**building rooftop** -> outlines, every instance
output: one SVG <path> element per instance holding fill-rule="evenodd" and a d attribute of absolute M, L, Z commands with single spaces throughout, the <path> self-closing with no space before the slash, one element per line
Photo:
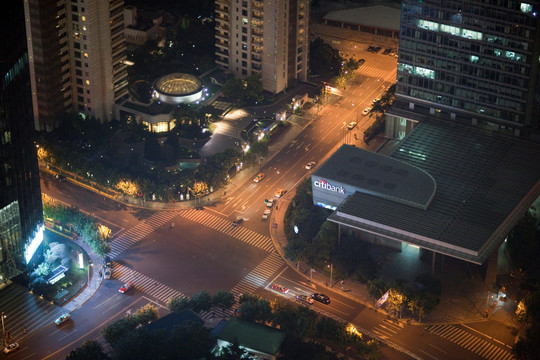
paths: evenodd
<path fill-rule="evenodd" d="M 327 13 L 323 18 L 323 19 L 368 26 L 385 29 L 394 30 L 400 30 L 400 17 L 401 11 L 400 9 L 381 5 L 371 6 L 349 9 L 332 11 Z"/>
<path fill-rule="evenodd" d="M 422 169 L 402 161 L 348 145 L 343 145 L 331 156 L 324 166 L 315 171 L 313 175 L 326 179 L 339 181 L 359 188 L 361 192 L 392 201 L 423 209 L 427 209 L 435 194 L 436 186 L 434 178 Z"/>
<path fill-rule="evenodd" d="M 391 153 L 390 158 L 423 170 L 432 176 L 436 183 L 436 194 L 426 211 L 383 197 L 359 191 L 345 200 L 328 219 L 332 221 L 379 234 L 481 265 L 489 257 L 540 194 L 540 145 L 473 127 L 448 122 L 428 120 L 419 124 Z M 416 188 L 424 185 L 420 184 L 410 188 L 411 193 L 418 192 Z"/>
<path fill-rule="evenodd" d="M 280 330 L 274 328 L 259 324 L 237 318 L 231 318 L 216 335 L 216 338 L 232 343 L 237 340 L 240 345 L 263 353 L 272 355 L 276 354 L 285 338 L 286 333 Z"/>
<path fill-rule="evenodd" d="M 173 330 L 175 326 L 184 326 L 190 323 L 204 324 L 204 321 L 197 316 L 191 309 L 186 309 L 178 313 L 171 313 L 164 316 L 156 320 L 145 326 L 146 330 L 153 331 L 164 329 L 169 331 Z"/>

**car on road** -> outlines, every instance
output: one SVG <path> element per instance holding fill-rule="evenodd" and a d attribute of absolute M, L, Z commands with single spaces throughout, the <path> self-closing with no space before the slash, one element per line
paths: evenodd
<path fill-rule="evenodd" d="M 262 220 L 266 220 L 270 217 L 271 211 L 272 210 L 269 209 L 265 210 L 262 216 Z"/>
<path fill-rule="evenodd" d="M 379 102 L 380 100 L 380 98 L 376 98 L 372 100 L 372 103 L 375 104 Z"/>
<path fill-rule="evenodd" d="M 311 305 L 314 303 L 314 299 L 307 295 L 298 295 L 294 297 L 300 302 L 306 304 Z"/>
<path fill-rule="evenodd" d="M 313 168 L 316 164 L 316 162 L 315 161 L 311 161 L 309 162 L 305 165 L 305 169 L 308 169 L 309 170 Z"/>
<path fill-rule="evenodd" d="M 55 177 L 57 179 L 61 182 L 62 182 L 66 181 L 66 177 L 62 175 L 58 174 L 56 174 Z"/>
<path fill-rule="evenodd" d="M 119 290 L 120 293 L 125 293 L 132 289 L 134 286 L 135 285 L 131 282 L 128 282 L 124 284 Z"/>
<path fill-rule="evenodd" d="M 18 343 L 15 342 L 15 343 L 10 344 L 4 348 L 3 353 L 7 355 L 8 354 L 16 350 L 20 347 Z"/>
<path fill-rule="evenodd" d="M 245 219 L 241 218 L 237 218 L 237 219 L 233 221 L 232 225 L 235 226 L 236 226 L 240 225 L 243 221 Z"/>
<path fill-rule="evenodd" d="M 65 313 L 63 314 L 55 320 L 55 324 L 57 325 L 61 325 L 62 324 L 70 319 L 70 315 L 69 313 Z"/>
<path fill-rule="evenodd" d="M 268 208 L 272 208 L 276 201 L 275 199 L 265 199 L 265 203 Z"/>
<path fill-rule="evenodd" d="M 282 197 L 287 191 L 286 189 L 278 189 L 275 194 L 275 197 L 278 198 Z"/>
<path fill-rule="evenodd" d="M 254 177 L 253 180 L 253 181 L 257 183 L 264 179 L 265 175 L 264 173 L 260 173 Z"/>
<path fill-rule="evenodd" d="M 330 299 L 327 295 L 320 293 L 315 293 L 310 297 L 315 300 L 324 304 L 330 304 Z"/>
<path fill-rule="evenodd" d="M 355 128 L 357 124 L 356 122 L 350 122 L 348 125 L 348 129 L 351 130 Z"/>
<path fill-rule="evenodd" d="M 110 257 L 106 255 L 106 256 L 103 257 L 103 264 L 108 267 L 112 266 L 112 262 Z"/>
<path fill-rule="evenodd" d="M 369 113 L 372 109 L 371 107 L 367 107 L 363 110 L 362 114 L 365 115 L 369 114 Z"/>
<path fill-rule="evenodd" d="M 285 293 L 285 294 L 289 292 L 289 289 L 286 287 L 282 285 L 278 284 L 273 284 L 272 287 L 273 290 L 280 292 Z"/>
<path fill-rule="evenodd" d="M 104 279 L 108 280 L 111 279 L 112 275 L 112 268 L 110 267 L 105 267 L 104 270 Z"/>

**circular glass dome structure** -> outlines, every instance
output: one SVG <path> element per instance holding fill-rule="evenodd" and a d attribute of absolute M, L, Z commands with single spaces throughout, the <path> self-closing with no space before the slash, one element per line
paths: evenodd
<path fill-rule="evenodd" d="M 154 83 L 154 96 L 161 101 L 168 104 L 175 105 L 185 103 L 192 103 L 197 101 L 202 97 L 203 91 L 202 81 L 195 76 L 184 73 L 174 73 L 165 75 L 157 79 Z"/>

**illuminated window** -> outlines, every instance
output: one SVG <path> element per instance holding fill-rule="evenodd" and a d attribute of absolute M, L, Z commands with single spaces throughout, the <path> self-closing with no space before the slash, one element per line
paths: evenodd
<path fill-rule="evenodd" d="M 88 53 L 85 52 L 84 55 L 85 58 L 88 58 Z"/>
<path fill-rule="evenodd" d="M 471 63 L 477 63 L 479 59 L 479 57 L 478 56 L 470 55 L 469 59 Z"/>
<path fill-rule="evenodd" d="M 90 81 L 89 80 L 85 80 L 86 85 L 90 85 Z"/>
<path fill-rule="evenodd" d="M 83 22 L 86 21 L 86 17 L 85 16 L 81 16 L 81 19 Z"/>
<path fill-rule="evenodd" d="M 532 5 L 527 3 L 521 3 L 520 6 L 520 10 L 524 13 L 531 13 L 533 9 Z"/>

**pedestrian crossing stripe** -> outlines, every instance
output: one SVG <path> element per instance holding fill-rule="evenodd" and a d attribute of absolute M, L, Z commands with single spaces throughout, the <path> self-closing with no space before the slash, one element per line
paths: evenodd
<path fill-rule="evenodd" d="M 193 209 L 180 212 L 180 216 L 223 233 L 234 238 L 268 252 L 275 252 L 275 248 L 270 237 L 258 233 L 242 226 L 233 227 L 231 221 L 218 217 L 208 212 L 194 209 Z"/>
<path fill-rule="evenodd" d="M 166 304 L 171 297 L 185 298 L 186 296 L 180 292 L 150 277 L 136 271 L 126 266 L 122 265 L 117 262 L 113 262 L 113 277 L 119 279 L 122 283 L 132 282 L 135 288 L 149 295 Z"/>
<path fill-rule="evenodd" d="M 150 234 L 158 228 L 178 215 L 178 213 L 169 211 L 161 211 L 155 213 L 148 218 L 141 221 L 121 235 L 111 241 L 111 249 L 109 256 L 113 259 L 117 257 L 121 253 Z"/>
<path fill-rule="evenodd" d="M 446 339 L 478 355 L 483 359 L 504 360 L 509 360 L 513 359 L 512 353 L 504 348 L 491 343 L 481 338 L 455 326 L 456 325 L 429 325 L 425 328 L 430 332 Z"/>

